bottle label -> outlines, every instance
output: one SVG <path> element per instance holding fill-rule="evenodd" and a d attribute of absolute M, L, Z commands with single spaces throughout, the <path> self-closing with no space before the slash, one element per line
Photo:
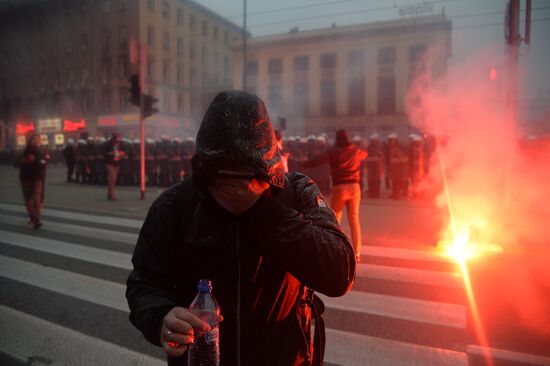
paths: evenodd
<path fill-rule="evenodd" d="M 218 327 L 214 327 L 211 331 L 205 334 L 205 340 L 207 344 L 214 344 L 218 342 L 219 336 L 219 329 Z"/>

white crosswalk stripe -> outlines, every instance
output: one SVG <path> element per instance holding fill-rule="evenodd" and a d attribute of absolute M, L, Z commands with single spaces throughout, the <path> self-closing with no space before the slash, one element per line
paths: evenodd
<path fill-rule="evenodd" d="M 127 272 L 131 269 L 131 255 L 76 242 L 73 237 L 104 239 L 134 246 L 140 221 L 71 213 L 46 209 L 43 231 L 22 233 L 21 229 L 25 224 L 25 220 L 16 214 L 24 211 L 21 206 L 0 204 L 0 278 L 46 290 L 59 296 L 83 301 L 127 314 L 128 308 L 124 294 L 126 288 L 123 283 L 82 272 L 72 266 L 58 268 L 42 263 L 37 259 L 29 259 L 15 256 L 14 251 L 20 248 L 41 254 L 62 258 L 69 262 L 75 260 Z M 341 298 L 322 297 L 328 309 L 326 362 L 341 365 L 468 365 L 467 353 L 455 350 L 382 337 L 339 328 L 330 323 L 330 316 L 339 311 L 342 316 L 365 316 L 391 320 L 395 322 L 405 321 L 407 325 L 416 324 L 438 328 L 465 330 L 467 326 L 467 311 L 464 304 L 448 303 L 404 296 L 366 292 L 355 289 Z M 0 302 L 0 331 L 4 334 L 11 334 L 21 327 L 35 328 L 44 327 L 46 335 L 33 337 L 24 347 L 17 348 L 18 337 L 0 341 L 0 351 L 24 361 L 30 354 L 36 354 L 47 336 L 51 350 L 44 354 L 54 357 L 53 353 L 64 353 L 64 347 L 77 347 L 93 343 L 92 351 L 86 352 L 80 363 L 69 361 L 68 355 L 62 355 L 58 360 L 67 360 L 58 364 L 91 365 L 110 365 L 121 364 L 154 365 L 165 364 L 158 357 L 145 354 L 139 349 L 129 349 L 51 322 L 12 308 Z M 455 291 L 462 291 L 461 277 L 456 273 L 424 269 L 361 263 L 358 267 L 357 280 L 366 282 L 378 280 L 421 286 L 436 286 Z M 433 263 L 444 263 L 446 259 L 434 252 L 369 246 L 363 248 L 363 257 L 393 258 L 403 260 L 416 260 Z M 99 362 L 96 358 L 98 352 L 104 356 L 119 353 L 108 362 Z M 116 227 L 135 228 L 135 233 L 122 233 L 117 236 Z M 64 240 L 63 233 L 70 233 L 73 240 Z M 98 229 L 93 225 L 108 225 L 113 229 L 107 229 L 103 226 Z M 64 218 L 71 219 L 70 223 L 57 222 Z M 42 237 L 41 232 L 49 233 L 49 237 Z M 57 219 L 49 224 L 48 217 Z"/>

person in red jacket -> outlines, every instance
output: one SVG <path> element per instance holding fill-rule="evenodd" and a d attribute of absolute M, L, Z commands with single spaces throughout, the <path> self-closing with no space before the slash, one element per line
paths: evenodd
<path fill-rule="evenodd" d="M 325 152 L 310 160 L 301 164 L 305 167 L 311 167 L 327 163 L 330 165 L 333 188 L 330 203 L 331 208 L 335 211 L 336 219 L 341 223 L 342 212 L 345 205 L 347 212 L 357 263 L 360 259 L 361 247 L 361 228 L 359 218 L 359 206 L 361 198 L 360 177 L 361 164 L 368 156 L 367 152 L 355 146 L 350 140 L 346 129 L 339 129 L 336 134 L 336 140 L 334 145 L 328 148 Z"/>

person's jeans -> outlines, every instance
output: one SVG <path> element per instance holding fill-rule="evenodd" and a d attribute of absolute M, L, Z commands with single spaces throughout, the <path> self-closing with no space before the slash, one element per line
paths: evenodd
<path fill-rule="evenodd" d="M 119 170 L 119 166 L 115 166 L 110 164 L 106 164 L 106 168 L 108 177 L 108 198 L 114 198 L 115 187 Z"/>
<path fill-rule="evenodd" d="M 359 256 L 361 252 L 361 230 L 359 218 L 359 208 L 361 197 L 361 191 L 359 183 L 351 183 L 347 184 L 339 184 L 333 186 L 331 198 L 331 207 L 335 212 L 338 223 L 341 223 L 342 212 L 345 205 L 347 209 L 347 214 L 352 236 L 352 242 L 355 250 L 356 256 Z"/>
<path fill-rule="evenodd" d="M 32 220 L 40 220 L 41 215 L 43 198 L 44 180 L 35 180 L 31 181 L 21 181 L 21 185 L 26 206 L 29 217 Z"/>

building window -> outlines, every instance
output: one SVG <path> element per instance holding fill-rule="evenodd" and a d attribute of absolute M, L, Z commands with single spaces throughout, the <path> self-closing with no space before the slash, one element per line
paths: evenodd
<path fill-rule="evenodd" d="M 111 36 L 110 31 L 106 30 L 103 32 L 102 43 L 102 48 L 104 52 L 108 52 L 110 47 L 110 40 Z"/>
<path fill-rule="evenodd" d="M 163 50 L 168 51 L 169 51 L 170 46 L 169 43 L 169 34 L 168 32 L 164 32 L 163 35 Z"/>
<path fill-rule="evenodd" d="M 147 77 L 150 79 L 154 79 L 154 62 L 152 61 L 148 61 L 147 64 Z"/>
<path fill-rule="evenodd" d="M 378 64 L 381 65 L 387 64 L 391 64 L 395 63 L 396 57 L 396 51 L 394 47 L 387 47 L 385 48 L 380 48 L 378 51 Z"/>
<path fill-rule="evenodd" d="M 147 42 L 149 46 L 153 46 L 154 45 L 155 33 L 154 28 L 151 26 L 148 27 L 147 36 Z"/>
<path fill-rule="evenodd" d="M 385 76 L 383 77 L 379 77 L 378 82 L 378 114 L 390 114 L 395 113 L 395 78 L 392 76 Z"/>
<path fill-rule="evenodd" d="M 170 113 L 170 93 L 169 91 L 165 91 L 163 94 L 163 112 L 166 113 Z"/>
<path fill-rule="evenodd" d="M 224 71 L 226 74 L 229 73 L 229 59 L 227 55 L 225 56 L 224 57 Z"/>
<path fill-rule="evenodd" d="M 182 56 L 183 55 L 184 45 L 183 39 L 182 37 L 178 37 L 177 44 L 177 52 L 178 56 Z"/>
<path fill-rule="evenodd" d="M 321 110 L 321 114 L 327 116 L 332 116 L 336 115 L 336 84 L 334 80 L 321 80 L 320 102 Z"/>
<path fill-rule="evenodd" d="M 183 74 L 183 70 L 182 66 L 178 64 L 177 66 L 176 81 L 177 85 L 181 85 L 183 82 L 182 78 Z"/>
<path fill-rule="evenodd" d="M 255 88 L 257 82 L 258 68 L 258 61 L 249 61 L 246 63 L 245 72 L 245 79 L 247 87 L 254 88 Z"/>
<path fill-rule="evenodd" d="M 103 0 L 102 3 L 102 11 L 105 15 L 106 14 L 110 12 L 110 0 Z"/>
<path fill-rule="evenodd" d="M 418 45 L 413 45 L 409 47 L 409 62 L 415 64 L 413 63 L 417 63 L 421 62 L 427 50 L 427 46 L 424 44 L 420 44 Z"/>
<path fill-rule="evenodd" d="M 129 68 L 128 58 L 124 56 L 121 56 L 119 60 L 120 76 L 120 78 L 125 78 L 128 76 L 128 72 Z"/>
<path fill-rule="evenodd" d="M 283 92 L 282 85 L 278 83 L 277 84 L 273 84 L 269 85 L 268 92 L 268 106 L 269 110 L 274 111 L 280 111 L 282 106 L 283 98 Z"/>
<path fill-rule="evenodd" d="M 119 45 L 121 49 L 126 49 L 128 46 L 128 30 L 127 26 L 123 25 L 120 27 L 119 36 Z"/>
<path fill-rule="evenodd" d="M 190 17 L 190 29 L 191 31 L 195 31 L 195 25 L 196 27 L 195 23 L 196 23 L 195 15 L 191 14 Z"/>
<path fill-rule="evenodd" d="M 169 80 L 169 69 L 170 67 L 168 59 L 163 62 L 162 77 L 163 75 L 163 82 L 168 82 Z"/>
<path fill-rule="evenodd" d="M 227 46 L 229 42 L 229 35 L 227 31 L 224 31 L 224 45 L 226 45 Z"/>
<path fill-rule="evenodd" d="M 214 26 L 213 31 L 213 39 L 216 43 L 219 39 L 219 30 L 217 26 Z"/>
<path fill-rule="evenodd" d="M 190 42 L 190 58 L 191 60 L 195 60 L 195 47 L 194 42 Z"/>
<path fill-rule="evenodd" d="M 167 0 L 163 0 L 163 16 L 164 18 L 169 19 L 169 2 Z"/>
<path fill-rule="evenodd" d="M 127 9 L 127 0 L 120 0 L 120 8 L 119 6 L 120 11 L 126 11 Z"/>
<path fill-rule="evenodd" d="M 320 57 L 320 65 L 321 69 L 332 69 L 336 68 L 336 54 L 332 53 L 328 53 L 330 54 L 322 54 Z"/>
<path fill-rule="evenodd" d="M 365 81 L 364 77 L 350 77 L 348 84 L 348 113 L 352 115 L 361 115 L 365 113 Z"/>
<path fill-rule="evenodd" d="M 81 35 L 81 49 L 83 53 L 86 53 L 88 49 L 88 39 L 87 34 L 83 33 Z"/>
<path fill-rule="evenodd" d="M 111 64 L 109 60 L 104 60 L 102 63 L 102 82 L 105 86 L 110 81 L 111 77 Z"/>
<path fill-rule="evenodd" d="M 294 84 L 293 113 L 297 116 L 307 116 L 309 112 L 309 88 L 307 82 L 298 82 Z"/>
<path fill-rule="evenodd" d="M 177 101 L 177 113 L 183 113 L 184 102 L 184 98 L 182 94 L 178 94 Z"/>
<path fill-rule="evenodd" d="M 203 66 L 207 66 L 208 62 L 208 53 L 206 48 L 204 47 L 202 47 L 201 52 L 201 61 L 203 65 Z"/>
<path fill-rule="evenodd" d="M 207 36 L 208 34 L 208 22 L 205 20 L 203 20 L 202 23 L 202 31 L 201 31 L 203 36 Z"/>
<path fill-rule="evenodd" d="M 72 54 L 72 43 L 68 42 L 67 45 L 66 51 L 68 56 L 71 56 Z"/>
<path fill-rule="evenodd" d="M 268 73 L 272 75 L 282 74 L 283 65 L 282 61 L 283 60 L 279 58 L 277 59 L 270 59 L 268 62 Z"/>
<path fill-rule="evenodd" d="M 307 56 L 299 56 L 294 58 L 294 71 L 297 72 L 306 72 L 308 71 L 309 63 L 309 57 Z"/>
<path fill-rule="evenodd" d="M 106 111 L 110 111 L 111 109 L 111 94 L 110 90 L 104 90 L 103 93 L 103 110 Z"/>
<path fill-rule="evenodd" d="M 196 70 L 194 68 L 190 68 L 189 71 L 189 86 L 192 87 L 195 85 L 195 76 Z"/>
<path fill-rule="evenodd" d="M 154 12 L 154 1 L 156 0 L 147 0 L 147 7 L 150 12 Z"/>
<path fill-rule="evenodd" d="M 183 9 L 179 8 L 177 10 L 177 25 L 182 25 L 183 23 Z"/>

